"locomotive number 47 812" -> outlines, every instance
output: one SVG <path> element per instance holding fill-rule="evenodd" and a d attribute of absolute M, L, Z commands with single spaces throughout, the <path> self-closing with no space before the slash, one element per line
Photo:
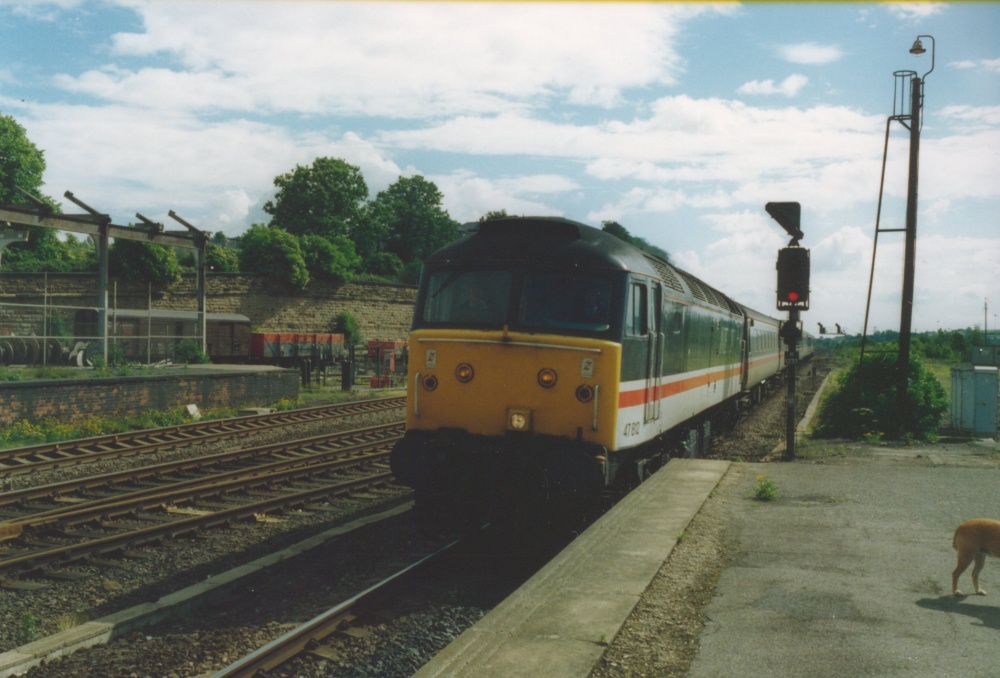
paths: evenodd
<path fill-rule="evenodd" d="M 640 431 L 640 424 L 637 420 L 636 422 L 629 422 L 624 425 L 623 436 L 627 437 L 639 435 Z"/>

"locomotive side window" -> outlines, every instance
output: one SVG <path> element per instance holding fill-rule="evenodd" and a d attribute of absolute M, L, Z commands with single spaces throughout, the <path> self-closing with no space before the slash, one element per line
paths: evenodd
<path fill-rule="evenodd" d="M 647 290 L 646 286 L 640 283 L 633 283 L 630 287 L 627 315 L 626 316 L 626 333 L 633 336 L 641 336 L 646 335 L 648 330 L 647 309 Z"/>
<path fill-rule="evenodd" d="M 461 271 L 455 270 L 442 270 L 431 273 L 427 286 L 427 292 L 421 315 L 424 322 L 435 323 L 483 324 L 499 326 L 506 322 L 512 275 L 509 271 L 495 270 Z"/>
<path fill-rule="evenodd" d="M 518 313 L 518 325 L 529 328 L 595 331 L 607 331 L 610 327 L 612 281 L 598 276 L 569 273 L 532 271 L 525 273 Z"/>

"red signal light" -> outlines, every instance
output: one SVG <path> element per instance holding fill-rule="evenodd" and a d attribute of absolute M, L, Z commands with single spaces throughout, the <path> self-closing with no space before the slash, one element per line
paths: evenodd
<path fill-rule="evenodd" d="M 781 249 L 778 253 L 777 270 L 777 307 L 780 310 L 792 309 L 809 310 L 809 249 L 793 246 Z"/>

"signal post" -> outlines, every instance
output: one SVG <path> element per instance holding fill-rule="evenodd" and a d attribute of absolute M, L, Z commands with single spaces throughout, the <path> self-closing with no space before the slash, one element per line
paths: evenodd
<path fill-rule="evenodd" d="M 781 326 L 780 335 L 786 344 L 787 395 L 786 402 L 786 460 L 793 460 L 795 456 L 796 377 L 798 358 L 797 344 L 803 338 L 799 315 L 801 310 L 809 310 L 810 251 L 799 246 L 799 241 L 803 236 L 800 226 L 801 209 L 799 202 L 768 202 L 764 209 L 784 228 L 791 238 L 788 246 L 779 250 L 776 266 L 777 274 L 777 310 L 788 310 L 788 320 Z"/>

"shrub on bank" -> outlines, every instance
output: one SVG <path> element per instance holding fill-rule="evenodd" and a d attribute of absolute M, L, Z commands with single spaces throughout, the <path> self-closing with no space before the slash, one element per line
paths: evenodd
<path fill-rule="evenodd" d="M 818 425 L 813 433 L 818 437 L 860 439 L 880 435 L 893 439 L 935 441 L 941 420 L 949 405 L 944 388 L 932 373 L 926 370 L 918 360 L 911 359 L 907 376 L 908 383 L 905 401 L 901 403 L 898 397 L 898 360 L 892 355 L 867 356 L 863 362 L 856 361 L 852 367 L 838 378 L 839 389 L 825 400 L 818 414 Z"/>

